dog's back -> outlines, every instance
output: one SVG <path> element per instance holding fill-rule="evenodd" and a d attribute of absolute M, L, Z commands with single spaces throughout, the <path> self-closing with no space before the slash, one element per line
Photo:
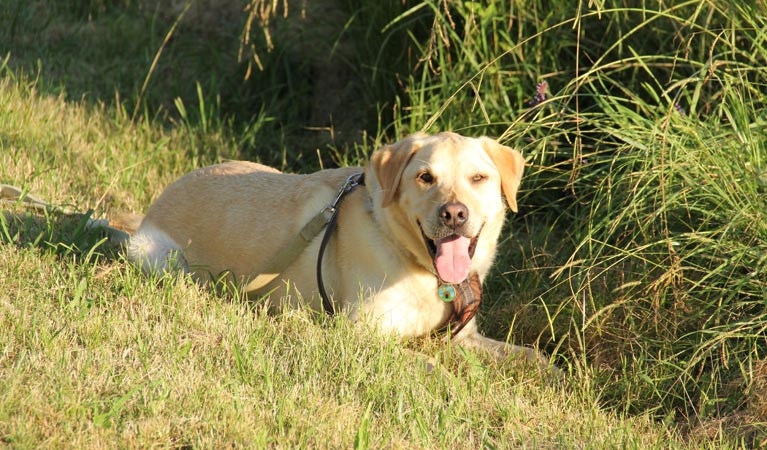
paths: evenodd
<path fill-rule="evenodd" d="M 128 256 L 146 271 L 164 271 L 178 268 L 194 273 L 197 278 L 204 279 L 229 273 L 236 282 L 244 281 L 264 270 L 269 261 L 286 246 L 305 224 L 331 200 L 338 185 L 354 168 L 329 170 L 309 175 L 284 174 L 272 168 L 258 164 L 238 161 L 220 164 L 199 169 L 184 176 L 168 187 L 150 208 L 128 247 Z"/>

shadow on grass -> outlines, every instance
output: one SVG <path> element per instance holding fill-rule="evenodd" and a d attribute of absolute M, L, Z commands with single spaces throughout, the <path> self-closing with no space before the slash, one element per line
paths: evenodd
<path fill-rule="evenodd" d="M 78 260 L 91 261 L 94 257 L 110 261 L 118 259 L 126 235 L 117 229 L 105 228 L 107 221 L 91 219 L 92 211 L 81 213 L 72 213 L 42 208 L 13 205 L 3 205 L 0 216 L 0 243 L 21 248 L 36 248 L 44 252 L 49 252 L 62 257 L 76 255 Z"/>
<path fill-rule="evenodd" d="M 292 27 L 302 30 L 300 40 L 290 34 L 276 41 L 277 48 L 261 55 L 262 69 L 249 70 L 246 55 L 241 54 L 241 33 L 247 18 L 240 0 L 199 0 L 192 2 L 109 1 L 35 2 L 13 0 L 0 3 L 0 77 L 34 80 L 34 88 L 46 95 L 61 96 L 68 101 L 113 108 L 133 118 L 142 117 L 170 125 L 188 127 L 208 133 L 224 130 L 238 136 L 238 156 L 243 159 L 256 159 L 294 170 L 338 165 L 334 158 L 316 149 L 346 148 L 362 138 L 363 122 L 374 130 L 379 119 L 377 107 L 359 108 L 358 101 L 365 90 L 357 86 L 357 92 L 349 88 L 361 83 L 353 71 L 338 63 L 334 65 L 324 62 L 335 54 L 335 35 L 344 31 L 342 20 L 329 38 L 298 21 Z M 261 33 L 254 31 L 252 46 L 267 48 Z M 315 79 L 324 74 L 333 90 Z"/>

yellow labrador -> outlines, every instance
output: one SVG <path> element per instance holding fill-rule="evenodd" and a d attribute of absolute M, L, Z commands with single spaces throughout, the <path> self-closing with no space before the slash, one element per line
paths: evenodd
<path fill-rule="evenodd" d="M 247 162 L 229 162 L 193 171 L 168 187 L 150 208 L 129 245 L 129 257 L 146 270 L 166 271 L 178 266 L 204 280 L 228 272 L 236 282 L 245 283 L 267 269 L 268 263 L 287 247 L 305 225 L 337 195 L 339 188 L 352 173 L 365 171 L 365 184 L 352 192 L 340 204 L 336 228 L 323 259 L 323 280 L 333 301 L 353 320 L 368 320 L 380 328 L 404 336 L 424 336 L 442 327 L 453 313 L 453 307 L 438 296 L 441 286 L 461 284 L 471 275 L 483 280 L 492 267 L 507 205 L 516 212 L 516 198 L 525 162 L 520 153 L 488 138 L 469 138 L 446 132 L 431 136 L 420 132 L 374 152 L 368 166 L 326 170 L 306 175 L 284 174 L 266 166 Z M 322 307 L 315 270 L 322 236 L 317 236 L 275 279 L 256 293 L 270 295 L 272 305 L 304 303 L 320 311 Z M 453 340 L 461 345 L 488 350 L 501 358 L 514 352 L 529 360 L 539 360 L 533 349 L 509 345 L 480 335 L 473 317 Z"/>

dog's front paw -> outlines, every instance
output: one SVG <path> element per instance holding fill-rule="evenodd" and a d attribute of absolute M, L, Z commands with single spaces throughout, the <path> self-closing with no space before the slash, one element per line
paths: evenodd
<path fill-rule="evenodd" d="M 514 357 L 519 358 L 527 364 L 536 365 L 540 370 L 557 379 L 563 378 L 563 372 L 554 364 L 550 361 L 548 357 L 532 348 L 507 344 L 505 344 L 505 358 Z"/>
<path fill-rule="evenodd" d="M 514 358 L 527 364 L 536 366 L 542 371 L 546 372 L 558 378 L 562 377 L 562 372 L 544 355 L 532 348 L 514 345 L 494 340 L 476 333 L 471 335 L 462 337 L 458 344 L 468 348 L 474 349 L 488 353 L 498 361 L 504 361 L 510 358 Z"/>

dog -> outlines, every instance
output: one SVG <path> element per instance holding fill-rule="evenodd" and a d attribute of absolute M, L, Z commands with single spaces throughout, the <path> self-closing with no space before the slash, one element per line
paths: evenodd
<path fill-rule="evenodd" d="M 322 258 L 322 277 L 334 304 L 353 320 L 371 323 L 381 330 L 405 337 L 427 336 L 444 326 L 455 312 L 452 305 L 440 298 L 442 288 L 459 285 L 474 276 L 482 283 L 493 265 L 507 207 L 517 212 L 517 195 L 525 165 L 522 154 L 487 137 L 469 138 L 448 131 L 433 135 L 417 133 L 374 151 L 367 166 L 330 169 L 303 175 L 282 173 L 264 165 L 239 161 L 222 163 L 193 171 L 169 186 L 151 206 L 128 244 L 128 257 L 146 271 L 160 273 L 181 268 L 204 282 L 225 273 L 232 281 L 244 284 L 268 269 L 269 263 L 282 252 L 312 219 L 339 195 L 339 188 L 352 175 L 364 172 L 364 184 L 348 193 L 338 207 L 335 228 Z M 306 305 L 321 312 L 323 306 L 315 271 L 322 239 L 318 236 L 309 239 L 304 249 L 272 281 L 256 290 L 255 295 L 268 296 L 273 307 Z M 546 364 L 545 359 L 532 349 L 493 340 L 478 333 L 475 316 L 471 318 L 451 341 L 468 348 L 484 350 L 501 359 L 514 354 L 530 361 Z"/>

